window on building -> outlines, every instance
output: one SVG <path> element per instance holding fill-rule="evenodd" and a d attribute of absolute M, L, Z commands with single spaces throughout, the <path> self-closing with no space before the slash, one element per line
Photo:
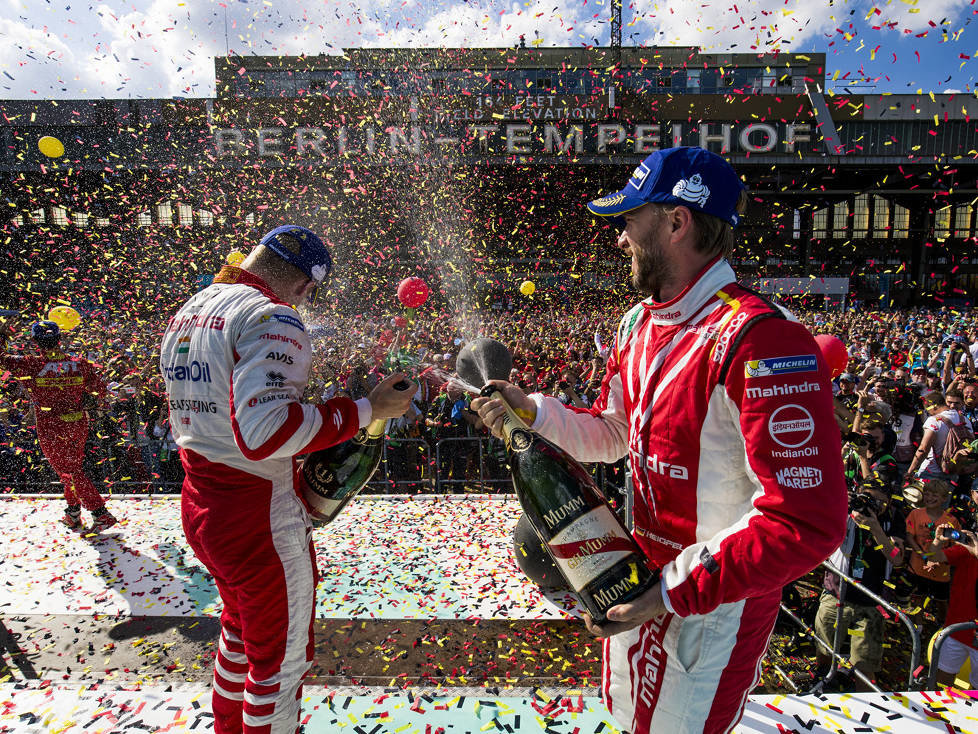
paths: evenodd
<path fill-rule="evenodd" d="M 800 239 L 801 235 L 801 212 L 797 209 L 793 209 L 792 239 Z"/>
<path fill-rule="evenodd" d="M 37 224 L 41 224 L 45 223 L 46 219 L 46 214 L 44 208 L 40 208 L 29 212 L 32 223 Z"/>
<path fill-rule="evenodd" d="M 18 214 L 11 218 L 11 222 L 15 227 L 19 227 L 23 226 L 24 222 L 24 215 Z"/>
<path fill-rule="evenodd" d="M 188 227 L 193 225 L 193 211 L 191 206 L 183 203 L 178 203 L 177 206 L 178 222 L 180 226 L 186 226 Z"/>
<path fill-rule="evenodd" d="M 69 222 L 66 209 L 62 207 L 51 207 L 51 223 L 56 226 L 67 226 Z"/>
<path fill-rule="evenodd" d="M 847 238 L 850 211 L 848 202 L 837 202 L 833 208 L 833 237 L 839 239 L 843 239 Z"/>
<path fill-rule="evenodd" d="M 549 77 L 540 77 L 537 81 L 536 85 L 540 90 L 550 91 L 553 87 L 553 80 Z"/>
<path fill-rule="evenodd" d="M 686 80 L 687 87 L 691 90 L 698 90 L 700 87 L 700 70 L 688 70 Z"/>
<path fill-rule="evenodd" d="M 197 219 L 200 225 L 207 227 L 212 226 L 214 222 L 214 213 L 208 210 L 198 210 L 196 213 Z"/>
<path fill-rule="evenodd" d="M 165 202 L 157 205 L 156 208 L 156 219 L 159 224 L 166 226 L 172 226 L 173 222 L 173 210 L 171 202 Z"/>
<path fill-rule="evenodd" d="M 100 228 L 109 227 L 109 217 L 95 217 L 94 226 Z"/>
<path fill-rule="evenodd" d="M 445 78 L 432 78 L 431 81 L 431 86 L 432 92 L 439 93 L 445 92 L 447 87 L 447 82 Z"/>
<path fill-rule="evenodd" d="M 828 235 L 828 222 L 829 208 L 825 207 L 814 212 L 813 219 L 813 237 L 816 239 L 826 239 Z"/>
<path fill-rule="evenodd" d="M 945 239 L 950 236 L 951 226 L 951 218 L 952 208 L 948 206 L 938 210 L 935 214 L 935 223 L 934 225 L 935 237 L 939 239 Z"/>
<path fill-rule="evenodd" d="M 867 237 L 869 228 L 869 196 L 866 194 L 861 194 L 856 197 L 854 204 L 853 229 L 853 237 L 862 238 Z"/>
<path fill-rule="evenodd" d="M 145 210 L 138 213 L 136 217 L 136 222 L 137 226 L 144 227 L 149 227 L 152 223 L 152 218 L 151 214 L 149 210 Z"/>
<path fill-rule="evenodd" d="M 659 88 L 672 88 L 672 79 L 671 75 L 664 74 L 658 77 L 657 84 Z"/>
<path fill-rule="evenodd" d="M 964 239 L 970 237 L 971 233 L 971 219 L 972 207 L 968 204 L 962 204 L 955 207 L 955 232 L 954 237 Z"/>
<path fill-rule="evenodd" d="M 890 204 L 888 200 L 878 197 L 874 197 L 874 221 L 873 223 L 874 237 L 881 239 L 886 239 L 890 237 L 891 232 L 889 219 L 890 211 Z"/>
<path fill-rule="evenodd" d="M 895 204 L 893 206 L 893 238 L 904 239 L 909 238 L 910 213 L 908 208 Z"/>
<path fill-rule="evenodd" d="M 72 214 L 72 220 L 74 225 L 78 228 L 83 229 L 87 227 L 89 223 L 89 214 L 86 212 L 76 212 Z"/>
<path fill-rule="evenodd" d="M 255 222 L 255 213 L 250 213 L 246 215 L 245 220 L 246 225 L 250 226 L 254 226 Z"/>

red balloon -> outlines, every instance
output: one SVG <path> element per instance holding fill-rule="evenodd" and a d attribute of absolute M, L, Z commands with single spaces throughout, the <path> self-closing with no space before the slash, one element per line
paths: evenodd
<path fill-rule="evenodd" d="M 402 305 L 408 308 L 417 308 L 426 302 L 430 294 L 429 286 L 420 278 L 415 276 L 411 276 L 402 280 L 397 289 L 397 296 Z"/>
<path fill-rule="evenodd" d="M 828 334 L 820 334 L 815 337 L 815 341 L 819 347 L 823 357 L 830 368 L 831 377 L 834 378 L 845 372 L 848 363 L 849 357 L 847 349 L 843 341 L 836 336 Z"/>

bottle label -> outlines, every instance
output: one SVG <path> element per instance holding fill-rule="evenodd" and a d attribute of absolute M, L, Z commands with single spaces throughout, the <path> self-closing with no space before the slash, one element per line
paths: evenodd
<path fill-rule="evenodd" d="M 550 551 L 565 577 L 576 591 L 580 591 L 597 577 L 634 552 L 634 541 L 625 535 L 620 524 L 606 505 L 600 505 L 575 520 L 556 534 L 548 543 Z"/>
<path fill-rule="evenodd" d="M 504 413 L 502 430 L 507 448 L 512 451 L 518 453 L 525 451 L 530 448 L 533 441 L 532 433 L 528 430 L 523 422 L 519 419 L 508 405 L 506 405 L 506 412 Z"/>

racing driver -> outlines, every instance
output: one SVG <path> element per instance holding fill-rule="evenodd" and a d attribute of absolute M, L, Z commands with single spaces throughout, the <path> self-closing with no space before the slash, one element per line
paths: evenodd
<path fill-rule="evenodd" d="M 566 407 L 550 396 L 528 395 L 508 383 L 499 383 L 509 404 L 526 414 L 535 430 L 584 462 L 614 462 L 627 453 L 634 483 L 634 536 L 653 564 L 662 570 L 661 582 L 632 602 L 610 608 L 605 626 L 585 620 L 592 632 L 604 639 L 602 694 L 612 714 L 627 732 L 727 733 L 740 721 L 748 693 L 759 679 L 759 670 L 778 611 L 782 587 L 815 567 L 840 545 L 846 525 L 847 505 L 838 432 L 834 420 L 828 369 L 811 334 L 786 312 L 738 283 L 727 260 L 747 197 L 740 179 L 724 158 L 700 148 L 675 148 L 654 152 L 639 165 L 622 191 L 587 205 L 595 216 L 614 217 L 623 228 L 617 244 L 631 259 L 633 285 L 646 297 L 621 319 L 598 398 L 589 410 Z M 499 400 L 482 398 L 472 404 L 498 436 L 504 408 Z"/>
<path fill-rule="evenodd" d="M 186 475 L 182 491 L 182 523 L 190 546 L 215 579 L 223 604 L 212 696 L 216 732 L 263 732 L 275 734 L 297 731 L 303 678 L 312 662 L 314 595 L 317 573 L 308 512 L 296 489 L 296 457 L 349 439 L 372 419 L 400 417 L 408 408 L 414 390 L 399 391 L 392 388 L 404 375 L 393 375 L 378 384 L 367 398 L 355 401 L 340 396 L 315 406 L 299 402 L 309 378 L 312 348 L 303 323 L 292 306 L 302 304 L 331 271 L 332 259 L 321 239 L 308 229 L 287 225 L 272 230 L 238 267 L 224 267 L 211 285 L 194 295 L 169 322 L 162 344 L 160 368 L 166 384 L 171 424 Z"/>

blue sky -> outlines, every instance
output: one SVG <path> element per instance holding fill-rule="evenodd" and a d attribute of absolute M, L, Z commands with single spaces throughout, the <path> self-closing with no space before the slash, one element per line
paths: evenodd
<path fill-rule="evenodd" d="M 97 2 L 66 0 L 0 0 L 0 97 L 12 99 L 213 96 L 213 55 L 260 55 L 336 53 L 343 47 L 502 46 L 515 45 L 522 33 L 529 44 L 547 46 L 607 45 L 609 36 L 610 0 L 531 0 L 527 2 L 480 0 L 111 0 Z M 974 92 L 978 47 L 978 0 L 646 0 L 625 2 L 623 38 L 626 45 L 696 45 L 713 52 L 818 51 L 827 53 L 827 74 L 836 90 L 878 92 Z"/>

